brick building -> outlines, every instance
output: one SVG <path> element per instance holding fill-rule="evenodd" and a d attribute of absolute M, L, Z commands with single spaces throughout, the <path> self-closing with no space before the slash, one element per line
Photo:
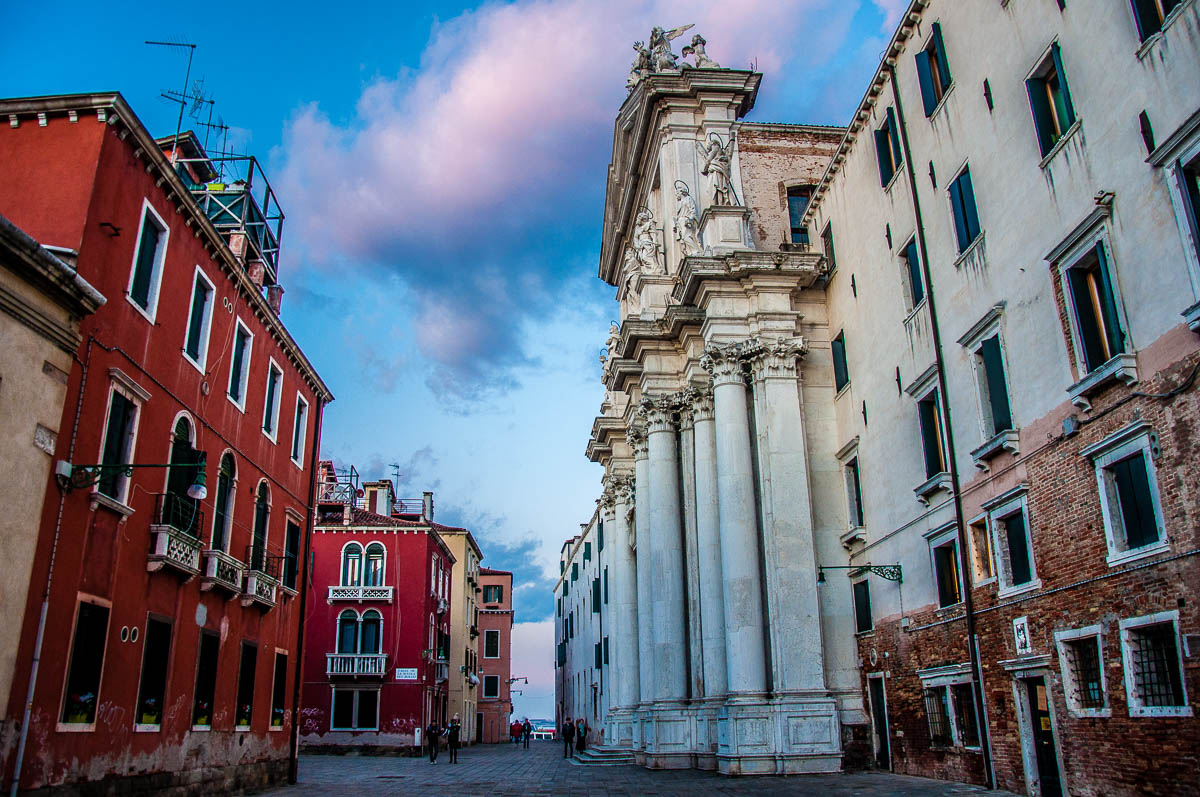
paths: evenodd
<path fill-rule="evenodd" d="M 0 131 L 0 212 L 73 265 L 109 301 L 81 322 L 54 449 L 55 475 L 37 487 L 45 493 L 27 599 L 3 610 L 21 630 L 5 725 L 16 730 L 0 739 L 0 770 L 21 790 L 81 788 L 82 782 L 100 782 L 96 792 L 259 788 L 288 777 L 305 595 L 299 567 L 307 555 L 316 449 L 323 408 L 333 397 L 278 317 L 281 294 L 277 261 L 282 211 L 254 158 L 209 159 L 191 135 L 154 140 L 118 93 L 1 100 L 6 125 Z"/>
<path fill-rule="evenodd" d="M 478 625 L 480 632 L 478 643 L 479 676 L 481 680 L 478 702 L 476 740 L 486 744 L 508 740 L 508 726 L 512 719 L 513 704 L 511 699 L 512 673 L 511 650 L 512 632 L 515 616 L 512 606 L 513 577 L 511 572 L 481 567 L 479 571 L 480 594 L 478 612 Z"/>

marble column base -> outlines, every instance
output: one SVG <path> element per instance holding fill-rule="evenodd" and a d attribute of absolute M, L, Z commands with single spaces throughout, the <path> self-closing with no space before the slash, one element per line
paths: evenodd
<path fill-rule="evenodd" d="M 695 764 L 693 741 L 694 735 L 694 713 L 684 700 L 672 701 L 657 701 L 648 708 L 644 722 L 645 734 L 644 761 L 638 761 L 650 769 L 678 769 L 693 768 Z"/>
<path fill-rule="evenodd" d="M 699 700 L 691 705 L 691 710 L 694 720 L 694 747 L 696 768 L 703 770 L 718 770 L 717 756 L 718 752 L 718 719 L 724 701 L 723 697 Z"/>
<path fill-rule="evenodd" d="M 646 742 L 649 704 L 638 704 L 631 709 L 632 750 L 637 764 L 644 764 Z"/>
<path fill-rule="evenodd" d="M 606 716 L 605 725 L 606 731 L 603 747 L 612 750 L 632 751 L 636 749 L 635 744 L 635 729 L 637 722 L 637 717 L 635 709 L 630 707 L 620 707 L 611 709 Z"/>
<path fill-rule="evenodd" d="M 826 692 L 810 694 L 791 694 L 769 698 L 765 695 L 730 695 L 718 713 L 718 771 L 729 775 L 820 773 L 841 771 L 841 734 L 836 700 Z"/>

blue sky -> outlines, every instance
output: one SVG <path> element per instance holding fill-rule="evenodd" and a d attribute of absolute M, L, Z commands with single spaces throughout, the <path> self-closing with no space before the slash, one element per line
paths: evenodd
<path fill-rule="evenodd" d="M 355 466 L 367 478 L 391 477 L 397 464 L 402 497 L 435 490 L 436 520 L 473 529 L 485 553 L 484 565 L 515 572 L 514 674 L 531 677 L 515 704 L 518 715 L 553 716 L 551 588 L 560 543 L 590 518 L 602 471 L 583 457 L 590 427 L 603 396 L 598 357 L 616 310 L 613 290 L 595 278 L 613 119 L 622 100 L 633 40 L 646 40 L 651 26 L 695 23 L 712 57 L 727 66 L 755 66 L 766 75 L 751 120 L 844 124 L 859 101 L 900 12 L 904 0 L 586 0 L 351 4 L 342 8 L 302 1 L 289 3 L 148 4 L 140 12 L 93 2 L 23 3 L 6 8 L 0 38 L 0 97 L 119 90 L 155 136 L 174 132 L 178 108 L 158 95 L 182 86 L 187 57 L 178 50 L 143 45 L 145 39 L 195 42 L 192 78 L 201 78 L 238 151 L 262 158 L 286 215 L 282 245 L 283 320 L 338 398 L 327 410 L 322 456 Z"/>

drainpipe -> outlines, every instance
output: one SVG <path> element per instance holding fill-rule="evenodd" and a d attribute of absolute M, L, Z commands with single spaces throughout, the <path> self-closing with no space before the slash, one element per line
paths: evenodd
<path fill-rule="evenodd" d="M 323 411 L 325 404 L 318 396 L 316 402 L 316 416 L 310 456 L 310 482 L 309 486 L 304 556 L 298 562 L 297 575 L 301 582 L 299 605 L 299 619 L 296 651 L 293 699 L 293 713 L 289 757 L 288 784 L 296 784 L 298 777 L 298 759 L 301 691 L 303 667 L 303 649 L 307 599 L 310 588 L 310 578 L 309 561 L 312 555 L 311 546 L 314 523 L 315 490 L 320 441 L 323 423 Z"/>
<path fill-rule="evenodd" d="M 984 759 L 984 773 L 988 788 L 995 788 L 989 727 L 986 721 L 981 666 L 973 604 L 973 574 L 965 559 L 966 552 L 970 550 L 967 532 L 963 517 L 960 474 L 958 470 L 942 342 L 930 269 L 926 240 L 906 124 L 893 61 L 885 57 L 884 67 L 888 73 L 896 106 L 899 128 L 915 217 L 915 223 L 933 339 L 936 372 L 941 409 L 941 421 L 947 445 L 953 503 L 963 586 L 963 599 L 977 723 L 981 733 L 981 749 Z"/>
<path fill-rule="evenodd" d="M 32 712 L 49 605 L 54 567 L 67 493 L 60 488 L 60 498 L 50 554 L 45 587 L 43 594 L 27 691 L 9 796 L 17 797 L 18 790 Z M 67 460 L 74 463 L 77 437 L 94 338 L 89 336 L 84 360 L 81 366 L 81 377 Z"/>

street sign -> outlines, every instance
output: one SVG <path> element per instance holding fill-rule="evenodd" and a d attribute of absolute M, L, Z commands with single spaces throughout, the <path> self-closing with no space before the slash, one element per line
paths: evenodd
<path fill-rule="evenodd" d="M 396 668 L 395 673 L 395 680 L 417 680 L 418 676 L 418 668 Z"/>

